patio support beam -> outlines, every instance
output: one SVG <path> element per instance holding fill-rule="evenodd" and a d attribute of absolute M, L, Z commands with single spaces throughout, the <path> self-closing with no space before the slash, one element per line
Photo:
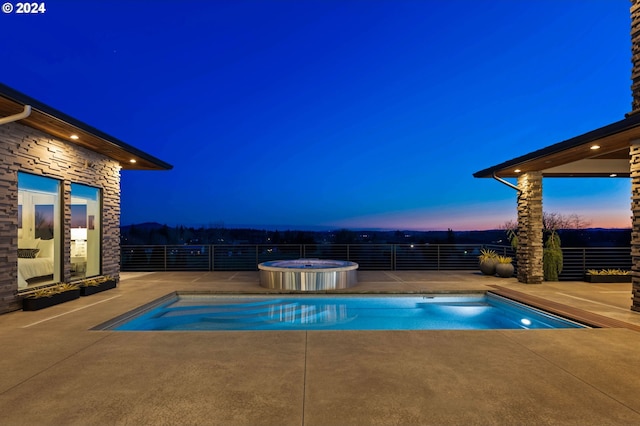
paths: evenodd
<path fill-rule="evenodd" d="M 631 143 L 630 150 L 630 164 L 631 188 L 632 194 L 631 199 L 632 221 L 631 248 L 632 264 L 632 303 L 631 310 L 640 311 L 640 140 L 636 140 Z"/>
<path fill-rule="evenodd" d="M 518 187 L 520 191 L 517 198 L 518 230 L 518 240 L 517 259 L 518 271 L 517 275 L 518 281 L 528 284 L 540 284 L 543 280 L 543 225 L 542 202 L 542 173 L 538 171 L 524 173 L 518 177 Z"/>

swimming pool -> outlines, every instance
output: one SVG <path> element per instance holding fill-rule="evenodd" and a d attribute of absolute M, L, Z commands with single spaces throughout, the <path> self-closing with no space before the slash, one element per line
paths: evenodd
<path fill-rule="evenodd" d="M 96 328 L 123 331 L 217 331 L 250 330 L 403 330 L 482 329 L 526 329 L 585 328 L 585 326 L 527 306 L 490 293 L 459 295 L 408 295 L 326 296 L 322 295 L 306 296 L 243 296 L 196 295 L 182 294 L 164 298 L 134 313 L 117 318 Z"/>

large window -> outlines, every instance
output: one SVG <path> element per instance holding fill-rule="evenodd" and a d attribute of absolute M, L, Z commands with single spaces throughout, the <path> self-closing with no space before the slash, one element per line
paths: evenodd
<path fill-rule="evenodd" d="M 18 285 L 21 290 L 30 286 L 62 281 L 60 268 L 62 231 L 61 221 L 60 184 L 59 180 L 18 172 Z"/>
<path fill-rule="evenodd" d="M 72 278 L 90 277 L 100 275 L 101 231 L 101 205 L 100 189 L 79 184 L 71 183 L 71 222 L 70 226 L 71 256 L 71 268 Z"/>

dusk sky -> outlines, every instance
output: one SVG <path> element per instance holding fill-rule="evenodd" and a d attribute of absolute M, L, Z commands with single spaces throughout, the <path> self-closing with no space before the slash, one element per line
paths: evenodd
<path fill-rule="evenodd" d="M 44 14 L 24 15 L 0 13 L 1 82 L 175 166 L 171 171 L 122 171 L 122 224 L 150 222 L 192 226 L 247 226 L 292 229 L 323 227 L 458 230 L 494 229 L 516 217 L 516 192 L 492 179 L 474 179 L 472 173 L 619 120 L 631 109 L 629 0 L 345 0 L 75 1 L 49 0 Z M 544 211 L 580 215 L 594 227 L 630 227 L 630 179 L 555 179 L 543 180 Z"/>

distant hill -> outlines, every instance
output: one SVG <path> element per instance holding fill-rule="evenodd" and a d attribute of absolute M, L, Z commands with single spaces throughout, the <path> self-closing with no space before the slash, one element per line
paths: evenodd
<path fill-rule="evenodd" d="M 402 230 L 354 230 L 346 229 L 324 230 L 287 230 L 283 231 L 251 228 L 226 228 L 222 227 L 198 228 L 180 226 L 172 227 L 154 222 L 121 226 L 121 244 L 128 245 L 234 244 L 362 244 L 366 243 L 381 244 L 488 244 L 509 245 L 505 230 L 500 229 L 477 231 L 424 231 Z M 592 228 L 573 230 L 575 229 L 560 230 L 559 233 L 563 247 L 630 247 L 631 229 L 614 229 Z"/>
<path fill-rule="evenodd" d="M 121 231 L 124 230 L 128 230 L 132 228 L 136 228 L 142 230 L 146 230 L 159 229 L 168 225 L 164 225 L 156 222 L 146 222 L 144 223 L 128 225 L 121 226 Z"/>

